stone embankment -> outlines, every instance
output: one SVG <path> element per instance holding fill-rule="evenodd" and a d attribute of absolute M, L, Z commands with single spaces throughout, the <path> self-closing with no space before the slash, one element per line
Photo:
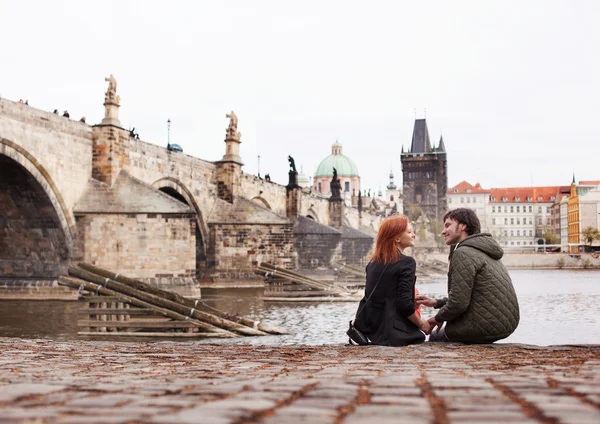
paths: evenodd
<path fill-rule="evenodd" d="M 505 252 L 502 261 L 508 269 L 585 269 L 596 270 L 600 269 L 600 253 L 578 253 L 574 254 L 566 253 L 523 253 Z M 427 260 L 435 260 L 447 263 L 447 254 L 431 254 L 427 256 Z"/>
<path fill-rule="evenodd" d="M 161 342 L 131 343 L 0 339 L 0 422 L 79 423 L 141 422 L 146 423 L 366 423 L 531 422 L 554 423 L 600 423 L 600 346 L 539 347 L 495 344 L 490 346 L 434 345 L 427 344 L 403 348 L 330 346 L 304 346 L 282 347 Z"/>

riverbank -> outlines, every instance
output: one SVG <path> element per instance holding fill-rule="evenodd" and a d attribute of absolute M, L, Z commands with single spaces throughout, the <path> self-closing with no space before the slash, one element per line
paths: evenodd
<path fill-rule="evenodd" d="M 575 254 L 563 253 L 546 253 L 542 252 L 532 253 L 519 253 L 505 252 L 502 261 L 507 268 L 516 270 L 523 269 L 531 270 L 536 269 L 542 270 L 555 269 L 566 269 L 573 270 L 577 269 L 600 270 L 600 255 L 596 253 L 579 253 Z M 426 257 L 428 261 L 435 260 L 447 263 L 448 259 L 447 253 L 440 253 L 436 254 L 428 254 Z"/>
<path fill-rule="evenodd" d="M 135 422 L 185 423 L 199 422 L 222 423 L 282 423 L 308 422 L 329 423 L 408 422 L 412 423 L 485 422 L 596 422 L 600 419 L 600 346 L 565 346 L 543 347 L 501 344 L 478 346 L 425 344 L 403 348 L 331 346 L 302 346 L 284 347 L 237 345 L 201 345 L 191 342 L 160 342 L 138 343 L 34 340 L 0 338 L 0 422 L 80 423 Z"/>

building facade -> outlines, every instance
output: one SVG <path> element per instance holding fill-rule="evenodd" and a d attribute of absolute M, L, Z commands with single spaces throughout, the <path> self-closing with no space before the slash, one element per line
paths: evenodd
<path fill-rule="evenodd" d="M 401 157 L 403 180 L 403 203 L 404 213 L 410 217 L 414 214 L 414 209 L 420 208 L 430 220 L 441 221 L 447 210 L 447 193 L 448 189 L 447 176 L 447 156 L 443 139 L 441 137 L 437 147 L 432 147 L 429 136 L 426 120 L 418 118 L 415 122 L 410 150 L 406 153 L 402 148 Z"/>

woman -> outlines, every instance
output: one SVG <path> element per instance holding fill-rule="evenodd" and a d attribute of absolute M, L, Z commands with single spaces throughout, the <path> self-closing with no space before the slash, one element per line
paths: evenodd
<path fill-rule="evenodd" d="M 414 245 L 415 234 L 409 225 L 407 217 L 403 215 L 396 215 L 387 218 L 383 221 L 378 233 L 375 250 L 366 269 L 367 278 L 365 296 L 360 302 L 354 324 L 357 329 L 365 334 L 373 344 L 389 346 L 402 346 L 412 344 L 422 343 L 425 339 L 423 332 L 427 333 L 430 329 L 428 322 L 420 317 L 415 311 L 415 280 L 416 263 L 413 258 L 402 254 L 405 249 Z"/>

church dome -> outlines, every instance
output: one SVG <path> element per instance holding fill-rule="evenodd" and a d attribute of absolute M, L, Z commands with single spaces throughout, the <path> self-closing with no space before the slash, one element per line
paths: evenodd
<path fill-rule="evenodd" d="M 337 140 L 332 146 L 332 154 L 323 159 L 319 165 L 315 173 L 315 178 L 320 177 L 333 177 L 333 168 L 336 168 L 338 176 L 359 176 L 358 171 L 356 166 L 352 160 L 346 156 L 342 154 L 342 145 Z"/>

